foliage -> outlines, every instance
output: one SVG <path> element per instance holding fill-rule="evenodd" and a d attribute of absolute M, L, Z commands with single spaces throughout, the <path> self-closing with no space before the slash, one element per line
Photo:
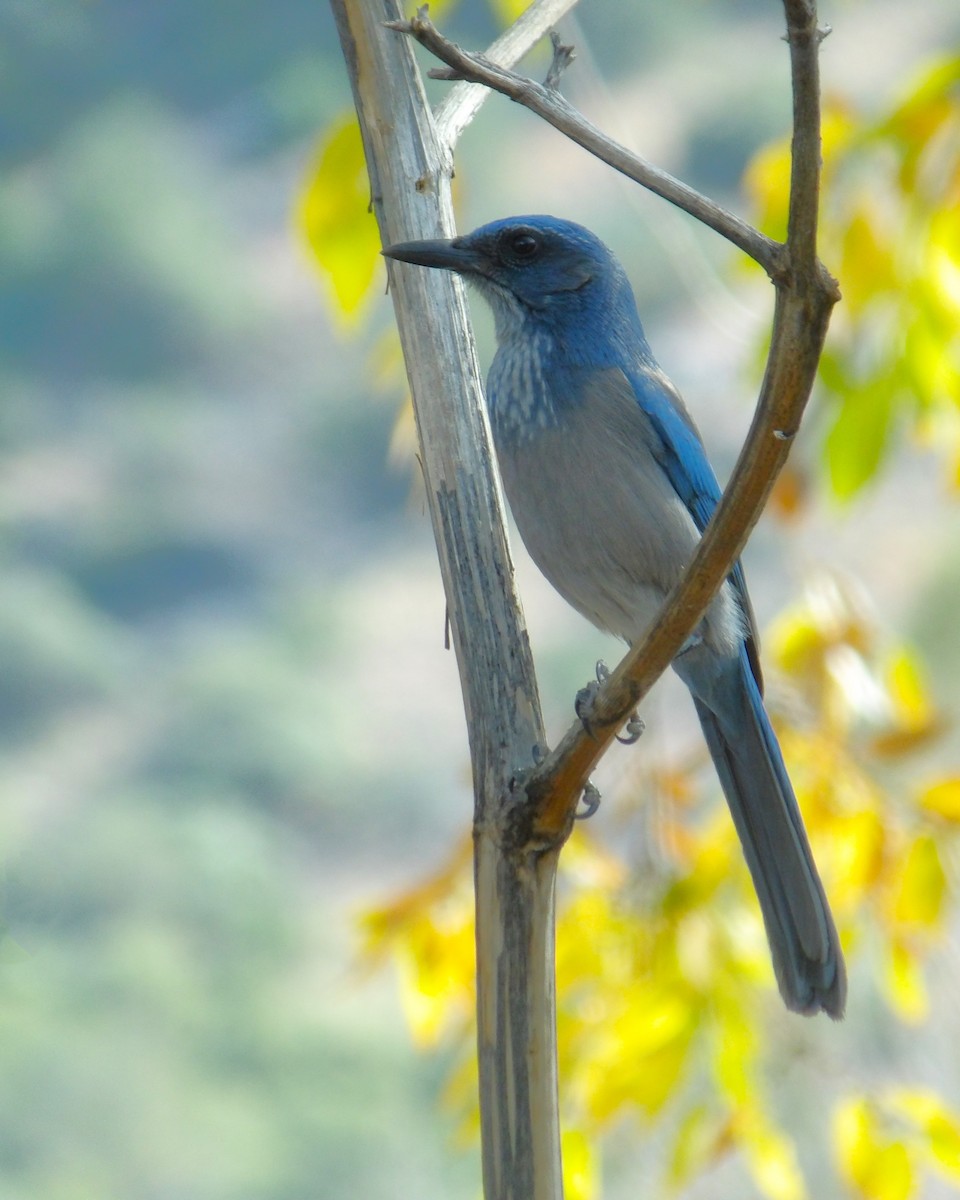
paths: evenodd
<path fill-rule="evenodd" d="M 789 1133 L 771 1115 L 770 1072 L 784 1069 L 779 1007 L 761 921 L 731 823 L 724 810 L 711 804 L 691 763 L 646 766 L 630 791 L 658 798 L 656 842 L 638 865 L 580 829 L 564 853 L 558 909 L 558 1031 L 565 1128 L 590 1144 L 624 1117 L 658 1126 L 669 1143 L 664 1177 L 675 1190 L 739 1151 L 762 1192 L 774 1200 L 808 1196 Z M 782 616 L 770 636 L 772 655 L 797 715 L 779 725 L 784 749 L 843 937 L 863 988 L 862 960 L 872 963 L 891 1023 L 917 1024 L 928 1014 L 924 964 L 942 941 L 954 896 L 943 861 L 960 844 L 959 777 L 947 774 L 904 788 L 893 769 L 938 735 L 941 725 L 909 650 L 889 644 L 835 583 L 824 583 Z M 472 1074 L 473 946 L 469 876 L 460 850 L 454 862 L 431 880 L 366 916 L 368 954 L 391 954 L 399 966 L 406 1012 L 421 1045 L 456 1044 L 461 1062 L 446 1092 L 468 1129 L 474 1125 Z M 865 1197 L 886 1196 L 865 1172 L 866 1146 L 884 1138 L 912 1181 L 923 1164 L 960 1179 L 960 1164 L 949 1156 L 960 1128 L 933 1095 L 926 1110 L 899 1107 L 914 1124 L 909 1148 L 856 1096 L 844 1096 L 836 1079 L 832 1087 L 838 1168 L 852 1190 Z M 635 807 L 620 812 L 623 839 L 633 843 L 646 814 Z M 600 1195 L 597 1166 L 570 1193 L 587 1198 Z M 814 1050 L 800 1032 L 795 1043 L 798 1062 Z M 822 1049 L 807 1070 L 831 1075 Z"/>
<path fill-rule="evenodd" d="M 852 1096 L 840 1106 L 835 1123 L 835 1141 L 844 1179 L 851 1191 L 867 1200 L 905 1200 L 917 1194 L 920 1173 L 925 1167 L 945 1178 L 955 1187 L 960 1183 L 960 1114 L 951 1110 L 936 1096 L 921 1090 L 890 1087 L 878 1096 Z"/>
<path fill-rule="evenodd" d="M 960 487 L 960 222 L 960 55 L 952 55 L 930 65 L 889 110 L 867 117 L 839 99 L 826 104 L 823 127 L 823 190 L 821 256 L 839 278 L 844 300 L 836 311 L 822 361 L 823 401 L 829 416 L 823 444 L 824 471 L 834 496 L 848 501 L 874 477 L 903 430 L 944 455 L 953 487 Z M 785 230 L 789 144 L 781 141 L 758 155 L 747 172 L 746 184 L 766 231 L 780 237 Z"/>

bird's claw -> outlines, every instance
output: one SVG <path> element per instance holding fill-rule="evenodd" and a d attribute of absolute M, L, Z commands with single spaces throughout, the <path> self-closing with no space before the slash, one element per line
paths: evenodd
<path fill-rule="evenodd" d="M 590 682 L 578 691 L 575 700 L 575 712 L 585 730 L 591 737 L 595 736 L 591 715 L 592 707 L 599 689 L 609 677 L 610 672 L 603 660 L 598 660 L 595 667 L 595 680 Z M 623 745 L 634 745 L 644 733 L 645 725 L 635 709 L 627 721 L 624 736 L 617 735 L 617 740 Z"/>
<path fill-rule="evenodd" d="M 593 727 L 589 715 L 600 684 L 592 681 L 577 692 L 575 699 L 575 714 L 579 719 L 584 729 L 590 736 L 594 736 Z"/>
<path fill-rule="evenodd" d="M 591 681 L 578 691 L 575 698 L 575 713 L 588 735 L 594 737 L 594 730 L 590 715 L 595 698 L 600 688 L 609 676 L 609 670 L 603 660 L 598 660 L 595 667 L 595 680 Z"/>
<path fill-rule="evenodd" d="M 625 735 L 617 735 L 617 741 L 624 745 L 633 745 L 639 740 L 645 730 L 645 723 L 635 709 L 627 721 L 625 728 Z"/>
<path fill-rule="evenodd" d="M 601 801 L 601 794 L 598 788 L 593 784 L 588 782 L 585 786 L 581 798 L 585 806 L 583 810 L 575 813 L 574 820 L 585 820 L 591 818 L 598 811 Z"/>

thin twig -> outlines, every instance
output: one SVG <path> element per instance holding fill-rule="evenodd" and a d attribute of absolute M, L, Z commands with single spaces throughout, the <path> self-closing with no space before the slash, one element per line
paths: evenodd
<path fill-rule="evenodd" d="M 550 36 L 552 48 L 552 61 L 544 82 L 545 88 L 554 91 L 558 89 L 562 74 L 574 60 L 576 56 L 574 47 L 563 43 L 556 31 L 551 31 Z"/>
<path fill-rule="evenodd" d="M 468 53 L 441 35 L 422 8 L 411 20 L 393 23 L 390 27 L 411 36 L 448 66 L 449 70 L 428 72 L 433 77 L 480 83 L 523 105 L 610 166 L 693 216 L 729 240 L 760 264 L 775 282 L 782 273 L 782 246 L 718 204 L 635 154 L 603 133 L 565 100 L 555 87 L 549 87 L 505 68 L 484 55 Z"/>
<path fill-rule="evenodd" d="M 535 0 L 500 37 L 491 44 L 486 53 L 487 60 L 504 68 L 511 68 L 576 4 L 578 0 Z M 438 137 L 452 150 L 455 146 L 462 132 L 491 93 L 488 88 L 463 81 L 450 90 L 434 111 L 434 121 Z"/>
<path fill-rule="evenodd" d="M 809 274 L 817 270 L 817 238 L 821 152 L 819 65 L 819 45 L 823 35 L 817 26 L 816 4 L 812 0 L 783 0 L 788 22 L 787 41 L 790 49 L 794 115 L 787 243 L 793 270 Z"/>

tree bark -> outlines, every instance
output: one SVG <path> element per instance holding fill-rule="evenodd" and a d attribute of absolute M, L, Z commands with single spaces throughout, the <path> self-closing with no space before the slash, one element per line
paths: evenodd
<path fill-rule="evenodd" d="M 461 283 L 455 276 L 391 263 L 390 284 L 414 405 L 426 491 L 437 544 L 465 705 L 474 779 L 478 1046 L 484 1191 L 486 1200 L 559 1200 L 562 1194 L 557 1097 L 554 962 L 554 886 L 560 846 L 568 833 L 573 814 L 550 838 L 534 837 L 525 793 L 514 776 L 534 763 L 535 749 L 544 745 L 544 732 L 528 638 L 516 594 L 499 490 L 494 474 L 478 366 Z M 407 38 L 384 26 L 402 16 L 392 0 L 331 0 L 361 124 L 375 213 L 384 243 L 455 235 L 450 194 L 452 151 L 440 139 Z"/>

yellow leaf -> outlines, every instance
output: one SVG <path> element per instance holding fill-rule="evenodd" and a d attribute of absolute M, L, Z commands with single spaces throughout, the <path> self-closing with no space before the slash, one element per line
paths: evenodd
<path fill-rule="evenodd" d="M 746 170 L 743 181 L 745 189 L 757 213 L 758 225 L 770 236 L 782 240 L 786 234 L 790 171 L 790 146 L 788 140 L 779 140 L 764 147 L 753 157 Z"/>
<path fill-rule="evenodd" d="M 960 1115 L 949 1109 L 934 1092 L 923 1090 L 899 1089 L 888 1098 L 891 1107 L 906 1115 L 917 1127 L 923 1138 L 922 1148 L 927 1151 L 939 1170 L 956 1180 L 960 1180 Z"/>
<path fill-rule="evenodd" d="M 892 710 L 891 726 L 873 739 L 872 747 L 874 752 L 885 757 L 897 757 L 912 751 L 943 732 L 946 724 L 934 707 L 928 693 L 920 664 L 915 655 L 902 647 L 892 655 L 885 668 L 884 679 Z"/>
<path fill-rule="evenodd" d="M 735 1141 L 732 1121 L 729 1115 L 718 1112 L 716 1105 L 695 1105 L 684 1117 L 674 1143 L 670 1169 L 670 1181 L 677 1190 L 681 1189 L 698 1175 L 713 1166 L 733 1148 Z"/>
<path fill-rule="evenodd" d="M 881 127 L 881 132 L 901 144 L 900 184 L 907 193 L 916 191 L 923 176 L 928 147 L 936 147 L 942 133 L 946 135 L 942 140 L 949 146 L 955 145 L 956 138 L 949 126 L 957 121 L 958 103 L 956 97 L 956 86 L 960 71 L 960 56 L 955 55 L 938 60 L 913 84 L 906 98 Z"/>
<path fill-rule="evenodd" d="M 583 1057 L 577 1088 L 590 1115 L 597 1121 L 609 1120 L 626 1106 L 636 1106 L 650 1116 L 659 1112 L 674 1093 L 687 1062 L 691 1039 L 696 1031 L 696 1015 L 684 994 L 668 987 L 657 988 L 651 980 L 644 980 L 624 994 L 622 1011 L 597 1026 Z"/>
<path fill-rule="evenodd" d="M 886 1136 L 880 1127 L 875 1107 L 865 1098 L 856 1098 L 843 1103 L 834 1118 L 834 1135 L 842 1174 L 856 1195 L 866 1200 L 907 1200 L 914 1192 L 914 1171 L 907 1148 L 903 1143 Z"/>
<path fill-rule="evenodd" d="M 599 1164 L 592 1145 L 581 1130 L 564 1129 L 561 1136 L 561 1145 L 563 1162 L 564 1200 L 593 1200 L 600 1195 L 600 1177 Z"/>
<path fill-rule="evenodd" d="M 927 990 L 920 965 L 915 955 L 901 942 L 895 940 L 891 946 L 885 972 L 885 982 L 888 994 L 901 1017 L 909 1023 L 918 1024 L 927 1016 L 929 1006 Z"/>
<path fill-rule="evenodd" d="M 473 1017 L 475 972 L 472 893 L 469 880 L 470 840 L 464 838 L 436 873 L 383 906 L 362 915 L 365 958 L 375 962 L 390 953 L 398 969 L 404 1011 L 415 1041 L 422 1046 L 433 1046 L 452 1028 L 461 1028 Z"/>
<path fill-rule="evenodd" d="M 345 317 L 355 320 L 371 289 L 379 257 L 380 241 L 377 225 L 370 208 L 370 193 L 359 127 L 352 114 L 336 123 L 320 148 L 316 165 L 298 204 L 297 215 L 298 225 L 322 270 L 332 287 L 338 310 Z"/>
<path fill-rule="evenodd" d="M 765 1194 L 773 1200 L 800 1200 L 807 1195 L 792 1142 L 771 1124 L 755 1105 L 737 1115 L 737 1130 L 740 1134 L 749 1169 Z"/>
<path fill-rule="evenodd" d="M 835 98 L 827 102 L 824 106 L 821 125 L 822 158 L 825 178 L 829 180 L 834 176 L 838 165 L 842 165 L 846 155 L 859 132 L 857 118 L 843 102 Z"/>
<path fill-rule="evenodd" d="M 529 5 L 529 0 L 491 0 L 491 7 L 501 23 L 506 26 L 513 23 L 526 9 Z"/>
<path fill-rule="evenodd" d="M 941 780 L 925 789 L 918 798 L 918 803 L 920 807 L 950 822 L 960 822 L 960 778 L 954 777 Z"/>
<path fill-rule="evenodd" d="M 901 721 L 912 726 L 922 725 L 930 720 L 932 709 L 928 693 L 923 680 L 921 668 L 915 656 L 903 649 L 892 657 L 887 669 L 887 677 L 891 695 Z"/>
<path fill-rule="evenodd" d="M 895 877 L 892 913 L 894 919 L 903 925 L 931 929 L 939 925 L 947 883 L 936 842 L 930 835 L 920 835 L 913 841 Z"/>
<path fill-rule="evenodd" d="M 955 1115 L 947 1116 L 940 1114 L 929 1121 L 927 1127 L 930 1152 L 940 1167 L 956 1181 L 960 1182 L 960 1123 Z"/>
<path fill-rule="evenodd" d="M 855 317 L 881 293 L 897 285 L 897 276 L 893 264 L 893 249 L 896 245 L 890 230 L 878 211 L 878 206 L 872 197 L 865 200 L 849 218 L 842 235 L 841 258 L 837 269 L 843 281 L 843 296 L 848 314 Z"/>
<path fill-rule="evenodd" d="M 474 966 L 474 940 L 471 912 L 441 911 L 421 914 L 407 926 L 395 949 L 400 976 L 402 1000 L 407 1020 L 416 1043 L 421 1046 L 434 1046 L 451 1026 L 469 1020 L 473 1012 Z"/>
<path fill-rule="evenodd" d="M 830 864 L 831 892 L 836 903 L 851 906 L 876 883 L 883 869 L 883 853 L 885 845 L 885 825 L 878 812 L 871 808 L 865 808 L 847 815 L 837 817 L 830 825 L 829 838 L 825 840 L 823 861 Z"/>
<path fill-rule="evenodd" d="M 830 643 L 829 631 L 825 630 L 805 605 L 797 605 L 783 613 L 774 623 L 768 636 L 770 649 L 779 666 L 785 673 L 803 679 L 807 676 L 807 683 L 822 677 L 825 654 Z"/>
<path fill-rule="evenodd" d="M 746 1012 L 733 1005 L 725 1005 L 720 1012 L 713 1047 L 713 1065 L 716 1076 L 722 1090 L 737 1107 L 747 1106 L 756 1088 L 755 1064 L 758 1046 L 758 1035 L 755 1026 L 748 1020 Z"/>
<path fill-rule="evenodd" d="M 960 318 L 960 235 L 957 231 L 956 213 L 954 208 L 939 211 L 933 214 L 930 221 L 928 250 L 930 278 L 938 299 L 950 315 Z M 960 190 L 960 179 L 958 179 L 958 190 Z"/>

